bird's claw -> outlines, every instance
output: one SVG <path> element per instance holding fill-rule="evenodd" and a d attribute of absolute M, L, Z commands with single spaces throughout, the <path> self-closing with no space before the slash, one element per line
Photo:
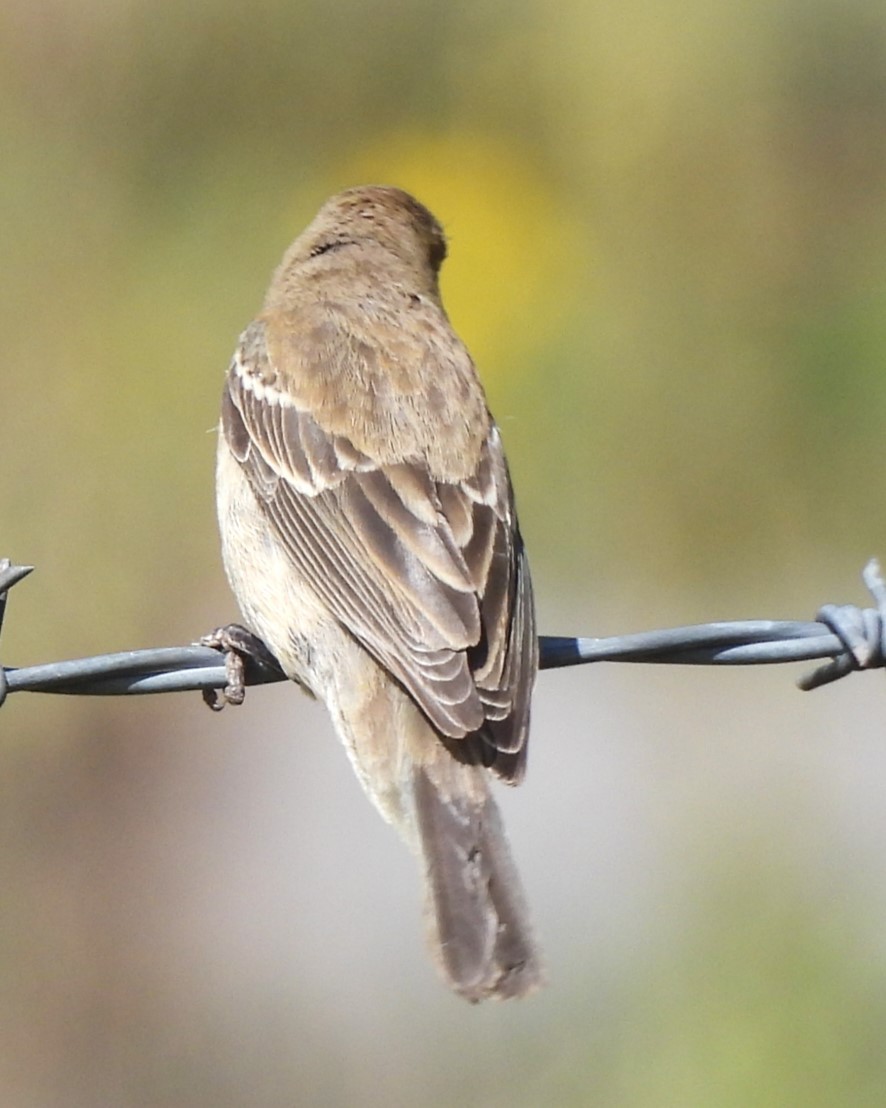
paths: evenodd
<path fill-rule="evenodd" d="M 223 653 L 225 658 L 226 685 L 220 689 L 205 689 L 202 694 L 205 703 L 214 711 L 220 711 L 227 705 L 241 705 L 245 699 L 246 683 L 246 668 L 249 663 L 254 663 L 264 668 L 271 666 L 278 669 L 276 660 L 261 639 L 240 624 L 230 624 L 217 628 L 200 638 L 199 645 L 211 648 Z"/>

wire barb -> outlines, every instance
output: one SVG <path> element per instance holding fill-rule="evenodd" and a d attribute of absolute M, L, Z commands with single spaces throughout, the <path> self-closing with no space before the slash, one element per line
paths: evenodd
<path fill-rule="evenodd" d="M 799 680 L 800 689 L 811 690 L 855 671 L 886 666 L 886 587 L 877 561 L 871 560 L 862 574 L 876 607 L 863 609 L 848 605 L 824 605 L 814 622 L 760 620 L 720 622 L 602 638 L 539 637 L 540 668 L 547 669 L 604 661 L 655 664 L 722 665 L 756 665 L 827 659 L 826 663 Z M 77 695 L 113 695 L 198 690 L 215 703 L 211 690 L 228 690 L 228 701 L 239 695 L 241 678 L 230 657 L 222 658 L 217 649 L 204 645 L 124 652 L 20 668 L 0 667 L 0 704 L 14 691 L 50 692 Z M 231 625 L 221 631 L 246 636 L 253 641 L 243 657 L 242 685 L 249 686 L 287 679 L 266 646 L 242 628 Z M 32 567 L 16 566 L 7 559 L 0 560 L 0 628 L 9 589 L 31 572 Z M 218 631 L 202 641 L 216 641 Z"/>
<path fill-rule="evenodd" d="M 818 611 L 818 619 L 829 627 L 843 645 L 844 651 L 827 663 L 801 678 L 797 683 L 805 692 L 832 682 L 855 670 L 884 667 L 886 652 L 886 589 L 878 559 L 871 559 L 865 567 L 862 577 L 876 604 L 876 608 L 860 609 L 851 605 L 825 605 Z"/>
<path fill-rule="evenodd" d="M 5 615 L 9 589 L 22 580 L 32 572 L 34 567 L 15 565 L 7 558 L 2 558 L 0 562 L 0 633 L 2 629 Z M 5 669 L 0 665 L 0 707 L 4 702 L 9 691 Z"/>

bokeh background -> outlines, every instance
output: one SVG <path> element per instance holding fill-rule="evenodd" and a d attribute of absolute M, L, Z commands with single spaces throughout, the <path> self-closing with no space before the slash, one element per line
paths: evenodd
<path fill-rule="evenodd" d="M 6 665 L 186 641 L 236 614 L 220 568 L 213 512 L 214 426 L 223 371 L 283 249 L 333 190 L 380 181 L 410 188 L 442 218 L 452 239 L 443 292 L 454 322 L 475 355 L 507 442 L 545 633 L 604 634 L 720 618 L 809 618 L 822 601 L 861 600 L 860 569 L 870 554 L 886 555 L 882 483 L 886 421 L 886 9 L 865 0 L 770 0 L 766 3 L 551 0 L 253 0 L 7 0 L 0 9 L 0 443 L 0 552 L 39 568 L 12 596 L 1 646 Z M 886 710 L 882 676 L 861 676 L 807 696 L 794 689 L 795 667 L 718 671 L 603 666 L 541 675 L 528 782 L 500 796 L 548 958 L 550 988 L 520 1005 L 468 1007 L 443 990 L 424 952 L 414 863 L 362 797 L 322 710 L 288 686 L 252 692 L 244 708 L 212 716 L 195 695 L 123 701 L 13 697 L 0 712 L 0 1099 L 8 1108 L 288 1108 L 313 1105 L 879 1106 L 886 1102 Z"/>

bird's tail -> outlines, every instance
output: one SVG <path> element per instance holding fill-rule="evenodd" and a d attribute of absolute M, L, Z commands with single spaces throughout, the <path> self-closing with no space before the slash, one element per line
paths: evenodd
<path fill-rule="evenodd" d="M 425 877 L 429 941 L 445 980 L 454 991 L 470 1001 L 523 996 L 543 984 L 540 953 L 533 935 L 520 881 L 513 862 L 495 801 L 489 792 L 490 774 L 483 766 L 464 764 L 456 759 L 412 701 L 364 651 L 355 649 L 347 677 L 326 700 L 360 781 L 378 810 L 400 833 L 418 857 Z"/>
<path fill-rule="evenodd" d="M 504 999 L 526 995 L 543 983 L 539 949 L 534 938 L 522 890 L 495 801 L 489 792 L 487 771 L 481 767 L 460 765 L 450 755 L 442 767 L 440 761 L 414 768 L 413 792 L 420 858 L 425 871 L 430 942 L 446 981 L 455 992 L 472 1002 L 493 998 Z"/>

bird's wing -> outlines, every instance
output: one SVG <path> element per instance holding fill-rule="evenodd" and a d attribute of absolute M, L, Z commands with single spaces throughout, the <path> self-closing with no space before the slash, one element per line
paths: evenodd
<path fill-rule="evenodd" d="M 453 751 L 467 736 L 472 760 L 482 761 L 508 780 L 518 780 L 524 765 L 531 690 L 538 661 L 531 582 L 514 512 L 512 491 L 498 430 L 492 422 L 473 474 L 458 482 L 436 481 L 420 458 L 397 464 L 380 464 L 360 451 L 344 435 L 327 433 L 308 410 L 301 410 L 279 382 L 268 355 L 263 323 L 257 322 L 245 332 L 226 379 L 221 429 L 295 569 L 342 626 L 403 684 Z"/>

